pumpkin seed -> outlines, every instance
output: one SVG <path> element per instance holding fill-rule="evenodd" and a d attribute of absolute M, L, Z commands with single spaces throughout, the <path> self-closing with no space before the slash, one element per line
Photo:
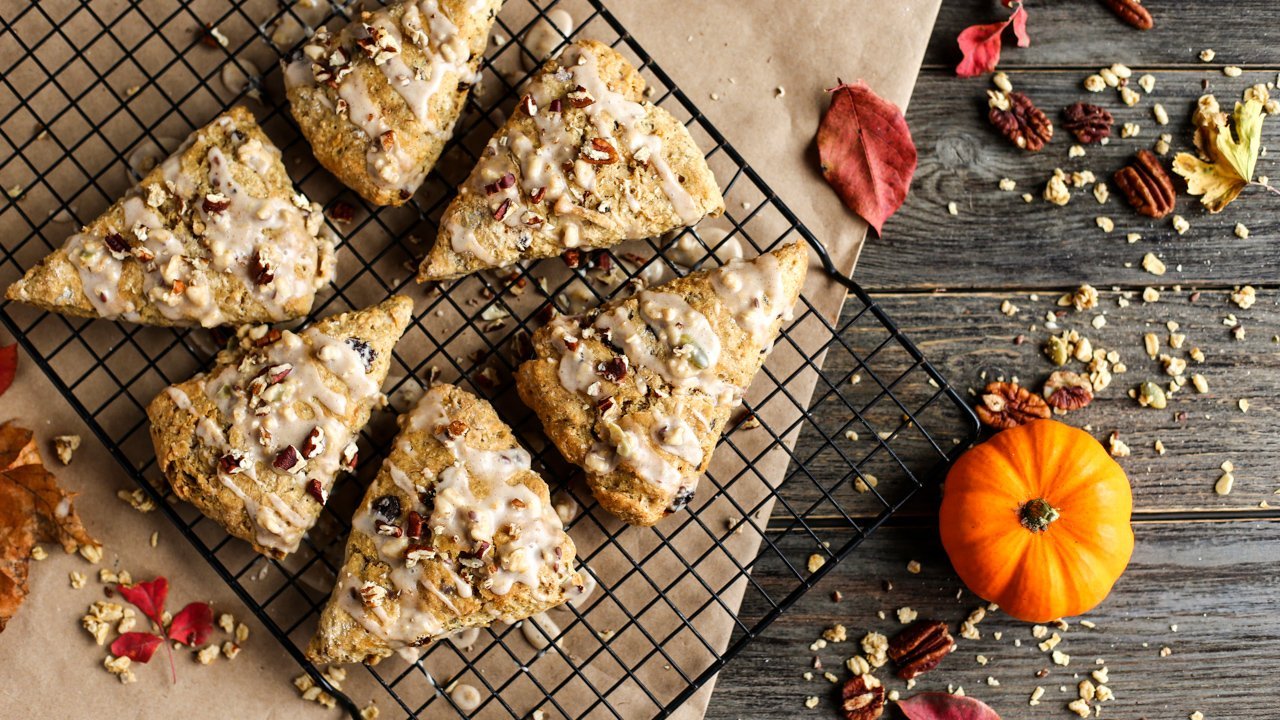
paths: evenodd
<path fill-rule="evenodd" d="M 1167 399 L 1164 391 L 1157 383 L 1150 381 L 1145 381 L 1139 386 L 1138 393 L 1138 400 L 1141 406 L 1157 409 L 1165 409 L 1167 406 Z"/>

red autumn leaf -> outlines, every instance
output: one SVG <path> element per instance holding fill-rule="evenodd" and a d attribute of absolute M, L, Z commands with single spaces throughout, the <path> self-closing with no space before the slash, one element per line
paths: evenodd
<path fill-rule="evenodd" d="M 151 633 L 139 632 L 128 632 L 121 635 L 113 641 L 110 648 L 113 655 L 128 657 L 133 661 L 147 664 L 163 641 L 160 637 Z"/>
<path fill-rule="evenodd" d="M 0 347 L 0 397 L 4 394 L 12 384 L 16 374 L 18 360 L 17 343 Z"/>
<path fill-rule="evenodd" d="M 866 220 L 880 234 L 883 223 L 903 204 L 917 164 L 917 152 L 903 114 L 897 106 L 875 94 L 863 81 L 851 85 L 842 83 L 828 92 L 832 93 L 831 103 L 823 117 L 816 137 L 823 175 L 849 208 Z"/>
<path fill-rule="evenodd" d="M 962 31 L 956 40 L 962 52 L 962 60 L 956 68 L 957 75 L 963 77 L 974 77 L 994 70 L 999 62 L 1002 45 L 1002 36 L 1004 29 L 1012 25 L 1019 47 L 1029 47 L 1030 40 L 1026 30 L 1027 13 L 1022 3 L 1014 3 L 1015 10 L 1008 20 L 998 23 L 971 26 Z"/>
<path fill-rule="evenodd" d="M 120 585 L 116 587 L 124 599 L 136 606 L 147 617 L 163 628 L 162 616 L 168 591 L 168 582 L 165 577 L 161 576 L 151 581 L 137 583 L 131 586 Z"/>
<path fill-rule="evenodd" d="M 169 638 L 185 645 L 190 646 L 203 645 L 213 630 L 213 620 L 211 608 L 208 604 L 201 602 L 193 602 L 186 606 L 172 618 L 168 633 Z"/>
<path fill-rule="evenodd" d="M 1030 39 L 1026 29 L 1027 13 L 1023 5 L 1019 3 L 1016 8 L 1009 21 L 1014 31 L 1018 47 L 1026 48 L 1030 46 Z"/>
<path fill-rule="evenodd" d="M 898 702 L 898 706 L 909 720 L 1000 720 L 999 715 L 991 708 L 981 701 L 968 696 L 960 696 L 939 692 L 926 692 Z"/>

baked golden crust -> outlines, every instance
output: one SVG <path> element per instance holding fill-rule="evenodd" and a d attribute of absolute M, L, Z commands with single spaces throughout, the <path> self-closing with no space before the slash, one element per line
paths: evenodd
<path fill-rule="evenodd" d="M 533 335 L 535 358 L 519 366 L 516 385 L 522 400 L 537 413 L 548 436 L 567 460 L 583 467 L 595 497 L 605 509 L 632 525 L 651 525 L 690 501 L 699 475 L 705 471 L 728 418 L 766 358 L 773 341 L 799 295 L 808 267 L 806 248 L 798 242 L 747 262 L 690 274 L 624 300 L 609 303 L 585 315 L 555 319 Z"/>
<path fill-rule="evenodd" d="M 437 385 L 426 392 L 413 411 L 399 417 L 400 430 L 391 452 L 358 508 L 338 581 L 306 653 L 313 662 L 375 662 L 401 649 L 423 645 L 444 634 L 467 627 L 484 627 L 499 619 L 511 622 L 542 612 L 565 601 L 565 586 L 582 584 L 572 569 L 575 550 L 552 507 L 547 486 L 529 467 L 529 457 L 488 403 L 451 385 Z"/>
<path fill-rule="evenodd" d="M 280 558 L 296 549 L 302 535 L 313 525 L 338 473 L 354 468 L 357 436 L 381 396 L 379 389 L 390 367 L 392 349 L 410 320 L 412 301 L 395 295 L 378 306 L 323 318 L 299 333 L 249 326 L 242 328 L 234 344 L 218 354 L 213 369 L 164 390 L 151 402 L 147 410 L 159 465 L 176 494 L 261 553 Z"/>
<path fill-rule="evenodd" d="M 239 324 L 278 321 L 300 317 L 310 311 L 316 290 L 332 276 L 334 247 L 319 205 L 296 193 L 275 148 L 246 108 L 236 106 L 191 135 L 183 146 L 98 217 L 8 288 L 5 298 L 34 305 L 48 311 L 80 317 L 103 317 L 164 326 Z"/>
<path fill-rule="evenodd" d="M 292 113 L 318 161 L 343 183 L 373 204 L 400 205 L 409 199 L 439 158 L 475 82 L 490 30 L 503 0 L 406 0 L 360 16 L 338 33 L 319 32 L 303 49 L 303 55 L 286 66 L 286 87 Z"/>
<path fill-rule="evenodd" d="M 645 81 L 620 53 L 597 41 L 579 41 L 545 64 L 540 74 L 531 81 L 526 95 L 487 146 L 480 161 L 445 212 L 436 242 L 419 267 L 419 282 L 457 278 L 482 269 L 508 265 L 520 260 L 556 256 L 569 248 L 603 248 L 631 239 L 653 237 L 723 211 L 724 201 L 705 158 L 685 126 L 665 110 L 645 101 Z"/>

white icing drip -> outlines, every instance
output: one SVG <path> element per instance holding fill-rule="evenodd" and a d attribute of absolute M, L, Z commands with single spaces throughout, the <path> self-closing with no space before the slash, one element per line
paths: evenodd
<path fill-rule="evenodd" d="M 403 431 L 396 451 L 408 455 L 402 463 L 417 457 L 409 433 L 423 434 L 445 445 L 455 461 L 433 476 L 426 467 L 421 471 L 427 482 L 419 484 L 412 479 L 414 472 L 387 461 L 383 469 L 405 495 L 399 497 L 402 521 L 395 527 L 407 529 L 410 512 L 423 514 L 421 539 L 379 531 L 388 525 L 375 508 L 378 498 L 368 498 L 353 518 L 353 529 L 374 539 L 380 559 L 391 567 L 387 591 L 397 598 L 392 611 L 381 605 L 376 613 L 350 591 L 358 588 L 359 578 L 347 577 L 338 593 L 343 608 L 371 632 L 393 644 L 412 645 L 441 634 L 447 624 L 438 607 L 460 616 L 456 598 L 473 598 L 477 587 L 504 596 L 520 583 L 541 599 L 548 595 L 539 571 L 549 566 L 557 576 L 568 571 L 561 554 L 562 525 L 553 508 L 519 478 L 530 471 L 531 456 L 520 446 L 492 451 L 471 447 L 446 408 L 443 387 L 426 392 L 402 423 Z M 451 582 L 440 586 L 424 572 L 429 567 L 442 571 Z M 459 554 L 439 547 L 471 548 Z M 425 600 L 430 596 L 438 601 L 437 608 Z M 430 513 L 424 503 L 425 493 L 430 501 Z"/>
<path fill-rule="evenodd" d="M 368 407 L 377 399 L 378 386 L 365 370 L 360 354 L 349 344 L 309 327 L 298 334 L 285 330 L 278 341 L 245 355 L 239 364 L 226 367 L 205 381 L 205 394 L 217 406 L 226 432 L 215 423 L 199 424 L 196 432 L 208 434 L 202 439 L 239 461 L 236 472 L 230 472 L 219 460 L 218 479 L 245 501 L 247 494 L 239 486 L 255 482 L 267 505 L 245 506 L 261 546 L 292 553 L 317 516 L 318 504 L 307 495 L 290 492 L 291 502 L 273 488 L 304 488 L 311 479 L 317 481 L 325 494 L 345 464 L 344 453 L 354 441 L 354 433 L 343 421 L 353 404 Z M 296 454 L 297 466 L 285 469 L 274 466 L 278 456 L 291 448 Z M 344 389 L 329 386 L 331 372 Z M 305 457 L 311 440 L 311 457 Z"/>
<path fill-rule="evenodd" d="M 773 254 L 765 254 L 750 262 L 735 261 L 711 273 L 711 282 L 721 303 L 730 311 L 738 325 L 751 336 L 752 340 L 766 351 L 771 346 L 775 330 L 774 324 L 779 318 L 790 319 L 792 307 L 784 303 L 783 279 L 778 260 Z"/>
<path fill-rule="evenodd" d="M 734 389 L 716 377 L 715 371 L 721 352 L 720 340 L 706 317 L 692 307 L 679 295 L 651 290 L 638 294 L 638 319 L 625 304 L 602 314 L 596 319 L 595 328 L 610 331 L 612 343 L 624 349 L 631 365 L 650 369 L 660 375 L 676 389 L 696 388 L 714 397 L 727 399 L 734 394 Z"/>
<path fill-rule="evenodd" d="M 558 624 L 548 616 L 546 612 L 541 612 L 530 616 L 522 622 L 520 627 L 523 637 L 537 650 L 542 650 L 550 646 L 554 640 L 556 645 L 559 646 L 559 637 L 561 630 Z"/>
<path fill-rule="evenodd" d="M 627 149 L 633 156 L 644 147 L 648 150 L 648 160 L 660 177 L 664 193 L 686 226 L 698 223 L 702 215 L 689 193 L 681 184 L 663 155 L 661 138 L 644 130 L 640 125 L 649 113 L 649 106 L 631 101 L 611 89 L 600 75 L 598 59 L 595 54 L 579 45 L 573 45 L 565 52 L 563 61 L 573 74 L 575 80 L 595 98 L 595 102 L 584 108 L 602 137 L 613 137 L 612 123 L 616 122 L 622 127 Z"/>
<path fill-rule="evenodd" d="M 142 268 L 142 294 L 164 317 L 178 322 L 193 321 L 210 328 L 227 321 L 210 284 L 215 277 L 236 278 L 250 296 L 265 307 L 265 319 L 282 320 L 290 316 L 285 306 L 299 299 L 308 299 L 328 280 L 326 266 L 333 251 L 332 242 L 323 234 L 321 209 L 299 194 L 292 203 L 277 197 L 256 198 L 234 180 L 232 168 L 236 164 L 245 172 L 263 177 L 278 162 L 279 151 L 252 138 L 236 146 L 234 161 L 217 146 L 207 151 L 209 194 L 200 194 L 198 182 L 182 171 L 182 158 L 199 135 L 194 136 L 162 164 L 159 180 L 132 188 L 122 200 L 122 227 L 108 227 L 102 234 L 82 233 L 72 236 L 64 247 L 70 262 L 76 267 L 86 296 L 101 317 L 140 321 L 139 305 L 119 291 L 126 262 Z M 157 210 L 167 206 L 186 218 L 174 229 Z M 274 275 L 264 283 L 254 264 L 271 266 Z M 216 121 L 230 129 L 229 117 Z"/>
<path fill-rule="evenodd" d="M 647 421 L 634 414 L 623 415 L 616 423 L 606 422 L 609 435 L 604 442 L 596 442 L 583 462 L 591 472 L 610 473 L 620 465 L 627 467 L 640 479 L 665 493 L 675 493 L 681 485 L 685 475 L 663 452 L 675 456 L 696 467 L 700 465 L 704 455 L 698 433 L 680 417 L 683 407 L 678 401 L 672 414 L 666 415 L 656 409 Z"/>

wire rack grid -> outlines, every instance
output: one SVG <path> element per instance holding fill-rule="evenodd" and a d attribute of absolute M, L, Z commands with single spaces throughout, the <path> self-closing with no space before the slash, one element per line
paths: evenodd
<path fill-rule="evenodd" d="M 355 10 L 346 4 L 133 0 L 91 4 L 57 0 L 8 9 L 0 20 L 0 57 L 15 58 L 0 74 L 0 138 L 8 148 L 0 172 L 5 187 L 21 186 L 0 203 L 0 222 L 11 238 L 0 251 L 0 282 L 7 285 L 137 179 L 137 164 L 169 152 L 181 138 L 233 103 L 248 103 L 284 154 L 299 188 L 323 204 L 344 239 L 336 281 L 317 302 L 313 317 L 364 306 L 400 291 L 416 299 L 415 321 L 398 347 L 388 390 L 391 409 L 403 409 L 424 381 L 440 378 L 460 383 L 492 401 L 525 443 L 568 514 L 584 572 L 600 590 L 540 621 L 490 628 L 475 637 L 431 644 L 417 659 L 391 660 L 368 668 L 362 687 L 383 707 L 411 716 L 522 717 L 665 718 L 712 680 L 718 670 L 855 548 L 922 486 L 928 473 L 976 435 L 976 421 L 967 405 L 864 291 L 836 268 L 827 252 L 598 0 L 509 0 L 499 17 L 483 73 L 442 161 L 410 204 L 393 210 L 370 207 L 319 169 L 284 108 L 277 61 L 297 45 L 289 31 L 347 20 Z M 812 280 L 716 456 L 690 508 L 650 529 L 624 527 L 599 510 L 577 474 L 548 444 L 534 415 L 512 396 L 512 374 L 547 311 L 583 309 L 651 282 L 798 240 L 808 243 L 828 275 Z M 554 10 L 566 10 L 574 22 L 559 38 L 589 37 L 610 43 L 638 64 L 654 89 L 651 100 L 686 122 L 724 188 L 730 212 L 699 228 L 591 254 L 577 269 L 555 259 L 468 278 L 445 288 L 414 288 L 411 267 L 448 201 L 527 80 L 537 57 L 520 39 Z M 209 333 L 72 319 L 6 303 L 0 318 L 102 442 L 310 676 L 356 718 L 359 707 L 301 654 L 341 561 L 350 515 L 377 463 L 339 481 L 319 522 L 297 553 L 279 562 L 263 559 L 171 495 L 154 461 L 144 407 L 165 386 L 206 368 L 215 348 Z M 391 443 L 393 412 L 379 414 L 363 434 L 361 457 L 382 454 Z M 810 300 L 834 289 L 853 296 L 837 318 Z M 462 682 L 481 689 L 476 708 L 452 691 Z"/>

